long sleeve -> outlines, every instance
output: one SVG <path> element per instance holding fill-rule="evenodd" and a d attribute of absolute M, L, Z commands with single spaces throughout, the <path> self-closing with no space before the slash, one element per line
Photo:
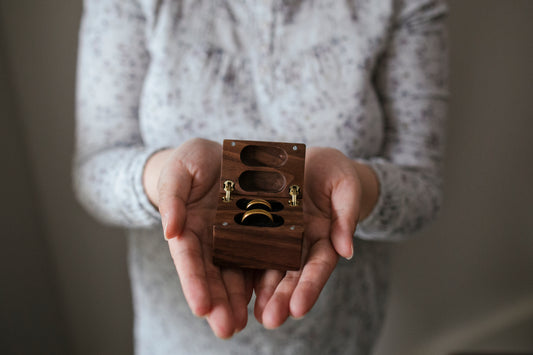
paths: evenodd
<path fill-rule="evenodd" d="M 145 20 L 136 1 L 116 0 L 110 1 L 86 0 L 84 6 L 84 10 L 80 31 L 78 60 L 76 113 L 76 141 L 73 177 L 74 188 L 79 200 L 86 209 L 97 218 L 105 223 L 128 227 L 140 227 L 153 225 L 158 222 L 158 213 L 148 200 L 143 190 L 142 181 L 143 168 L 147 158 L 157 149 L 145 147 L 141 136 L 138 117 L 139 99 L 149 61 L 149 56 L 145 41 Z"/>
<path fill-rule="evenodd" d="M 448 82 L 447 43 L 445 21 L 447 9 L 442 1 L 421 0 L 423 1 L 408 1 L 400 4 L 395 23 L 392 28 L 388 47 L 381 57 L 375 72 L 375 87 L 381 102 L 385 119 L 385 143 L 380 156 L 366 161 L 373 167 L 380 183 L 380 193 L 378 201 L 371 215 L 358 226 L 357 235 L 365 239 L 399 240 L 411 235 L 435 217 L 441 202 L 441 180 L 440 173 L 444 148 L 445 132 L 444 126 L 447 112 Z"/>

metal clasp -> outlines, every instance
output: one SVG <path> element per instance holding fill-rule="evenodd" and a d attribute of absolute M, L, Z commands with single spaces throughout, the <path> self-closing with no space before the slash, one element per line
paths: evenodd
<path fill-rule="evenodd" d="M 300 193 L 300 187 L 296 185 L 293 185 L 289 187 L 289 193 L 291 197 L 291 200 L 289 200 L 289 206 L 298 206 L 300 203 L 297 199 Z"/>
<path fill-rule="evenodd" d="M 234 182 L 230 180 L 226 180 L 224 183 L 224 190 L 226 193 L 226 195 L 222 198 L 224 202 L 230 202 L 231 200 L 231 192 L 234 191 L 234 186 L 235 186 Z"/>

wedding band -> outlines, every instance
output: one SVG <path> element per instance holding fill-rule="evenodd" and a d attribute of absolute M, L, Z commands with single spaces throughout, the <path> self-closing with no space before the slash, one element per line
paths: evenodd
<path fill-rule="evenodd" d="M 263 199 L 252 199 L 246 206 L 247 211 L 251 206 L 259 204 L 260 205 L 264 205 L 262 206 L 268 207 L 269 211 L 273 210 L 271 204 L 267 201 Z"/>
<path fill-rule="evenodd" d="M 244 223 L 245 219 L 253 215 L 262 215 L 267 216 L 273 223 L 273 218 L 270 212 L 260 209 L 251 209 L 253 210 L 246 211 L 243 215 L 241 221 L 241 223 Z"/>

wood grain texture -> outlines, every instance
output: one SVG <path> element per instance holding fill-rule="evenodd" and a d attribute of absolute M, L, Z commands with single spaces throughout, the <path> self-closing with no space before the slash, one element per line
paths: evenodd
<path fill-rule="evenodd" d="M 265 142 L 234 140 L 225 140 L 223 144 L 223 153 L 221 183 L 221 193 L 223 193 L 223 182 L 226 180 L 231 180 L 235 182 L 235 195 L 259 195 L 265 197 L 276 197 L 289 196 L 288 187 L 294 184 L 303 187 L 304 179 L 305 149 L 305 145 L 292 143 Z M 279 190 L 274 192 L 268 191 L 247 191 L 240 186 L 239 178 L 247 171 L 273 173 L 283 176 L 284 182 Z M 248 148 L 245 152 L 250 151 L 249 146 L 266 147 L 275 147 L 280 149 L 276 151 L 287 156 L 285 157 L 275 157 L 265 158 L 268 154 L 263 150 L 255 149 L 260 158 L 255 159 L 247 154 L 245 161 L 249 162 L 254 160 L 266 163 L 262 165 L 247 165 L 241 159 L 241 154 L 243 149 Z M 272 184 L 278 184 L 280 181 L 272 181 Z M 279 166 L 280 160 L 284 162 Z M 293 147 L 298 148 L 295 151 Z"/>
<path fill-rule="evenodd" d="M 215 222 L 213 226 L 213 260 L 215 264 L 223 266 L 235 266 L 256 269 L 296 270 L 300 268 L 304 227 L 302 206 L 304 202 L 299 196 L 300 206 L 289 206 L 289 187 L 294 184 L 303 188 L 304 179 L 305 145 L 290 143 L 225 140 L 223 146 L 223 155 L 220 194 Z M 240 224 L 237 216 L 246 211 L 244 205 L 237 202 L 243 198 L 248 199 L 260 198 L 275 202 L 283 208 L 271 212 L 284 219 L 280 226 L 252 226 Z M 221 198 L 225 195 L 224 183 L 228 179 L 235 183 L 231 201 L 226 202 Z"/>

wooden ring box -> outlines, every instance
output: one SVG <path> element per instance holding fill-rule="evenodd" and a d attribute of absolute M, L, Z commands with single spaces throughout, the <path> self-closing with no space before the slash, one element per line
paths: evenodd
<path fill-rule="evenodd" d="M 213 262 L 220 266 L 235 266 L 244 268 L 261 269 L 296 270 L 300 269 L 304 226 L 303 222 L 302 199 L 304 180 L 305 144 L 234 140 L 224 140 L 223 149 L 220 196 L 217 207 L 215 222 L 213 226 Z"/>

